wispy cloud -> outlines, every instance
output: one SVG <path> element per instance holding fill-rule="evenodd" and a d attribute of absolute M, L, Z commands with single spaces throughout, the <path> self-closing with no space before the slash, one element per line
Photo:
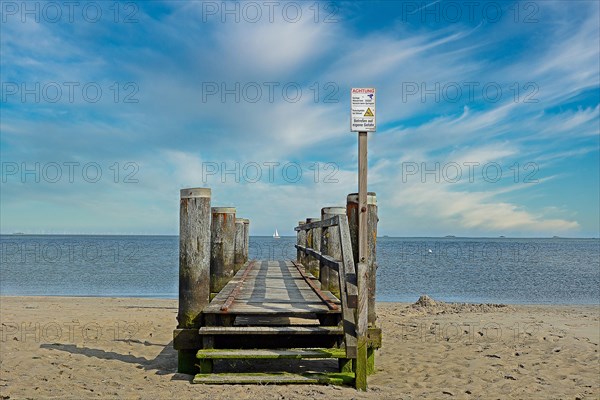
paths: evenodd
<path fill-rule="evenodd" d="M 111 224 L 124 232 L 176 233 L 176 190 L 182 186 L 202 186 L 202 163 L 297 162 L 307 169 L 313 162 L 335 162 L 337 183 L 268 181 L 253 182 L 209 181 L 218 204 L 238 206 L 242 214 L 256 217 L 255 233 L 268 233 L 276 223 L 282 232 L 303 216 L 316 216 L 323 205 L 343 204 L 346 193 L 355 191 L 356 138 L 348 132 L 348 89 L 353 86 L 376 86 L 378 91 L 378 132 L 370 137 L 370 189 L 378 192 L 384 234 L 443 234 L 452 229 L 458 234 L 491 234 L 548 235 L 556 232 L 574 235 L 598 235 L 598 209 L 564 196 L 559 185 L 578 187 L 597 206 L 600 103 L 599 3 L 581 1 L 575 9 L 562 2 L 540 2 L 536 24 L 515 23 L 512 13 L 494 24 L 488 21 L 408 24 L 388 7 L 374 19 L 364 20 L 362 6 L 340 3 L 336 23 L 315 23 L 309 4 L 303 5 L 306 17 L 295 23 L 277 17 L 273 23 L 264 18 L 257 23 L 222 23 L 218 17 L 206 21 L 201 2 L 139 4 L 136 24 L 97 23 L 51 24 L 22 23 L 16 18 L 2 25 L 2 82 L 96 82 L 103 90 L 102 100 L 92 104 L 78 93 L 74 102 L 21 102 L 18 94 L 1 103 L 2 162 L 97 162 L 106 168 L 114 162 L 136 162 L 141 182 L 132 186 L 108 184 L 31 185 L 12 180 L 2 184 L 2 230 L 20 230 L 32 200 L 23 201 L 23 195 L 44 195 L 36 230 L 108 231 Z M 494 185 L 482 180 L 438 183 L 402 180 L 403 162 L 430 166 L 450 163 L 499 163 L 506 174 Z M 510 166 L 533 163 L 538 167 L 536 185 L 516 184 Z M 287 83 L 301 89 L 302 97 L 291 101 L 282 90 Z M 240 92 L 244 87 L 262 90 L 260 100 L 251 102 Z M 123 102 L 127 82 L 135 84 L 135 103 Z M 575 170 L 588 176 L 584 181 L 572 178 Z M 114 100 L 116 86 L 119 90 L 118 102 Z M 267 84 L 276 84 L 271 94 Z M 493 98 L 498 87 L 502 95 Z"/>

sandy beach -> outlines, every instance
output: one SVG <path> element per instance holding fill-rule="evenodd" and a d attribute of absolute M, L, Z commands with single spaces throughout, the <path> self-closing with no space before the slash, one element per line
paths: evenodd
<path fill-rule="evenodd" d="M 378 303 L 379 322 L 383 330 L 383 347 L 377 354 L 375 375 L 369 376 L 369 391 L 362 393 L 348 387 L 306 385 L 286 386 L 207 386 L 190 384 L 191 376 L 176 373 L 177 356 L 171 345 L 172 332 L 176 324 L 177 302 L 173 300 L 120 298 L 1 297 L 0 399 L 78 398 L 126 398 L 162 399 L 166 398 L 225 399 L 302 399 L 306 398 L 389 399 L 443 398 L 470 399 L 600 399 L 600 360 L 598 350 L 600 338 L 600 309 L 596 306 L 490 306 L 482 305 Z"/>

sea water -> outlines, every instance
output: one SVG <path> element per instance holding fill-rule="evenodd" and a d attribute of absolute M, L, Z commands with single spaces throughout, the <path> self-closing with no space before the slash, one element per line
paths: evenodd
<path fill-rule="evenodd" d="M 528 304 L 600 304 L 600 239 L 544 239 L 482 238 L 403 238 L 381 237 L 377 244 L 377 300 L 413 302 L 423 293 L 441 301 Z M 105 236 L 83 235 L 0 235 L 0 295 L 41 295 L 178 298 L 178 236 Z M 270 260 L 296 259 L 295 237 L 274 238 L 254 236 L 250 240 L 249 254 L 251 258 Z"/>

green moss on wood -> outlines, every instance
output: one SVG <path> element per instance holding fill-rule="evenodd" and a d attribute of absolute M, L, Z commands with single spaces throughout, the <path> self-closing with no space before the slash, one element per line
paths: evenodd
<path fill-rule="evenodd" d="M 356 380 L 355 385 L 356 389 L 365 391 L 367 388 L 367 341 L 365 336 L 358 338 L 357 343 L 357 354 L 355 370 L 356 376 Z"/>
<path fill-rule="evenodd" d="M 373 348 L 368 348 L 367 353 L 367 375 L 371 375 L 375 373 L 375 349 Z"/>
<path fill-rule="evenodd" d="M 345 358 L 346 354 L 344 349 L 334 348 L 329 349 L 302 349 L 296 350 L 292 349 L 278 350 L 270 350 L 266 349 L 254 350 L 222 349 L 202 349 L 197 352 L 197 359 L 295 359 L 318 358 Z"/>
<path fill-rule="evenodd" d="M 188 311 L 190 312 L 180 312 L 177 317 L 178 321 L 178 326 L 181 328 L 195 328 L 200 326 L 201 318 L 201 313 L 199 313 Z"/>
<path fill-rule="evenodd" d="M 193 380 L 193 383 L 210 384 L 321 384 L 350 385 L 354 385 L 354 374 L 350 373 L 314 373 L 296 374 L 284 372 L 276 373 L 228 373 L 206 374 L 197 374 Z"/>
<path fill-rule="evenodd" d="M 369 347 L 372 348 L 381 348 L 382 346 L 382 332 L 381 328 L 374 327 L 370 327 L 367 332 L 368 342 Z"/>

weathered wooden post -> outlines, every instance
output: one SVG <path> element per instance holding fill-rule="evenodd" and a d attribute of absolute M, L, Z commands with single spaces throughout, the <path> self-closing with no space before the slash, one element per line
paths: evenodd
<path fill-rule="evenodd" d="M 211 190 L 207 188 L 189 188 L 180 190 L 180 221 L 179 244 L 179 292 L 178 329 L 192 329 L 197 330 L 201 325 L 201 313 L 204 307 L 209 304 L 210 292 L 210 248 L 211 226 Z M 178 372 L 192 374 L 197 373 L 196 360 L 196 349 L 178 349 Z"/>
<path fill-rule="evenodd" d="M 367 270 L 368 312 L 368 323 L 370 327 L 375 327 L 377 317 L 376 312 L 376 273 L 377 269 L 376 256 L 377 231 L 378 217 L 378 208 L 377 204 L 376 193 L 372 192 L 368 192 L 367 197 L 367 243 L 368 249 L 366 263 Z M 347 196 L 347 212 L 353 253 L 355 264 L 358 264 L 358 250 L 359 242 L 358 238 L 359 232 L 359 202 L 358 193 L 352 193 Z M 368 373 L 374 373 L 375 355 L 375 349 L 369 347 L 368 352 Z"/>
<path fill-rule="evenodd" d="M 310 247 L 317 251 L 320 251 L 320 244 L 321 228 L 313 228 L 307 231 L 307 247 Z M 307 264 L 306 268 L 314 277 L 319 278 L 320 274 L 320 262 L 316 257 L 307 256 Z M 305 223 L 308 223 L 320 221 L 320 218 L 307 218 Z"/>
<path fill-rule="evenodd" d="M 339 229 L 336 225 L 331 227 L 322 228 L 320 249 L 322 254 L 331 256 L 335 259 L 340 260 L 342 259 L 342 254 L 341 241 L 339 233 Z M 322 289 L 331 291 L 336 297 L 340 298 L 340 292 L 338 272 L 320 263 L 320 276 Z M 346 211 L 345 207 L 326 207 L 321 209 L 321 220 L 325 220 L 333 217 L 337 215 L 345 215 Z"/>
<path fill-rule="evenodd" d="M 302 246 L 306 246 L 306 239 L 307 235 L 305 230 L 301 230 L 297 231 L 297 245 Z M 305 253 L 302 251 L 298 249 L 297 252 L 297 262 L 301 264 L 306 267 L 304 263 L 305 257 Z M 298 226 L 305 224 L 305 221 L 298 221 Z"/>
<path fill-rule="evenodd" d="M 211 229 L 210 275 L 210 289 L 212 294 L 218 293 L 228 282 L 234 276 L 235 252 L 235 234 L 236 230 L 235 223 L 235 217 L 236 209 L 229 207 L 214 207 L 210 210 L 212 214 Z"/>
<path fill-rule="evenodd" d="M 244 219 L 240 218 L 235 218 L 235 250 L 234 261 L 235 263 L 234 268 L 234 272 L 239 271 L 244 264 L 247 259 L 245 261 L 245 236 Z"/>
<path fill-rule="evenodd" d="M 250 237 L 249 233 L 249 228 L 250 220 L 245 218 L 241 220 L 243 220 L 244 228 L 244 250 L 243 254 L 244 258 L 244 263 L 248 261 L 249 259 L 249 237 Z"/>
<path fill-rule="evenodd" d="M 368 268 L 368 289 L 369 293 L 368 298 L 368 321 L 370 325 L 374 325 L 376 321 L 376 304 L 375 300 L 376 288 L 376 272 L 377 268 L 376 259 L 377 228 L 378 222 L 378 208 L 377 204 L 376 193 L 372 192 L 368 192 L 367 199 L 367 221 L 368 233 L 367 237 L 368 253 L 368 257 L 365 262 Z M 358 225 L 359 210 L 358 193 L 352 193 L 347 196 L 347 215 L 349 224 L 352 247 L 355 264 L 359 263 L 358 256 L 358 234 L 359 232 Z"/>

